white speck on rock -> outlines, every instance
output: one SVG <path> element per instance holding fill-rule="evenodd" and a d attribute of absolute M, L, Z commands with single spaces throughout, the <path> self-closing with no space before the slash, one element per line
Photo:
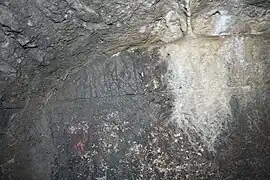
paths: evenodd
<path fill-rule="evenodd" d="M 146 32 L 146 26 L 142 26 L 139 31 L 139 33 L 143 33 Z"/>
<path fill-rule="evenodd" d="M 17 59 L 17 63 L 21 64 L 19 63 L 21 63 L 21 59 Z"/>
<path fill-rule="evenodd" d="M 7 48 L 10 44 L 8 37 L 5 42 L 2 46 L 2 48 Z"/>
<path fill-rule="evenodd" d="M 27 25 L 29 26 L 33 26 L 33 23 L 29 20 L 28 19 Z"/>
<path fill-rule="evenodd" d="M 226 33 L 226 32 L 229 28 L 232 22 L 232 18 L 230 14 L 229 16 L 226 11 L 218 11 L 221 13 L 216 15 L 217 16 L 213 34 L 214 35 L 221 35 L 225 33 Z"/>
<path fill-rule="evenodd" d="M 119 56 L 120 52 L 116 52 L 118 53 L 113 54 L 111 57 Z"/>
<path fill-rule="evenodd" d="M 155 79 L 153 79 L 154 90 L 155 88 L 156 90 L 159 86 L 159 82 Z"/>
<path fill-rule="evenodd" d="M 123 25 L 119 22 L 117 22 L 116 25 L 117 27 L 121 27 Z"/>

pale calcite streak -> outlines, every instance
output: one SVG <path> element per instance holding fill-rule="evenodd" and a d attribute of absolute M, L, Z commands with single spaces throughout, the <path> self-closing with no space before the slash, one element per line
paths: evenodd
<path fill-rule="evenodd" d="M 194 131 L 201 139 L 208 148 L 213 151 L 218 137 L 226 130 L 226 125 L 231 122 L 232 118 L 230 102 L 232 92 L 234 88 L 228 86 L 229 78 L 229 73 L 227 67 L 229 62 L 233 60 L 243 61 L 244 53 L 244 43 L 241 37 L 230 40 L 225 40 L 221 38 L 213 40 L 211 39 L 192 39 L 176 44 L 170 44 L 161 49 L 160 51 L 162 55 L 168 62 L 168 72 L 167 77 L 169 88 L 175 96 L 174 109 L 172 116 L 172 120 L 177 122 L 180 128 L 186 131 L 191 138 L 190 130 Z"/>

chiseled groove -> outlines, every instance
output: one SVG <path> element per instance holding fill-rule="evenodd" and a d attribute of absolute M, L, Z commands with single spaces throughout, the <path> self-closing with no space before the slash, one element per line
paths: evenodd
<path fill-rule="evenodd" d="M 196 92 L 202 92 L 208 90 L 203 88 L 197 89 L 193 89 L 195 88 L 189 89 L 184 89 L 178 88 L 180 89 L 167 89 L 163 91 L 150 91 L 134 93 L 130 93 L 119 95 L 112 95 L 96 97 L 81 97 L 73 98 L 57 99 L 54 101 L 74 101 L 85 100 L 98 99 L 115 98 L 130 97 L 143 96 L 147 96 L 150 94 L 165 94 L 175 92 L 185 92 L 189 91 Z M 219 88 L 225 91 L 228 90 L 246 89 L 250 89 L 252 87 L 250 86 L 247 85 L 243 86 L 235 86 L 225 87 Z"/>

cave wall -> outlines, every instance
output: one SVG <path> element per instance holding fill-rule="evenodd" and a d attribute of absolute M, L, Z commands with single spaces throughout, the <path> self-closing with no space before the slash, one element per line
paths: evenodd
<path fill-rule="evenodd" d="M 2 179 L 269 179 L 269 115 L 269 65 L 270 61 L 269 42 L 269 1 L 196 1 L 118 1 L 70 0 L 56 1 L 28 0 L 12 1 L 0 1 L 0 41 L 1 45 L 0 70 L 0 109 L 0 143 L 0 174 Z"/>

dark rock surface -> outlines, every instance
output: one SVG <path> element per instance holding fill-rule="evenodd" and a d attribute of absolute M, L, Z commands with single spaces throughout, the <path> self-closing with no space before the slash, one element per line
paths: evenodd
<path fill-rule="evenodd" d="M 151 0 L 142 1 L 138 0 L 0 0 L 0 178 L 4 180 L 13 179 L 19 180 L 42 179 L 63 180 L 118 179 L 226 179 L 230 180 L 239 179 L 270 179 L 270 58 L 270 23 L 270 4 L 268 0 L 207 1 Z"/>

